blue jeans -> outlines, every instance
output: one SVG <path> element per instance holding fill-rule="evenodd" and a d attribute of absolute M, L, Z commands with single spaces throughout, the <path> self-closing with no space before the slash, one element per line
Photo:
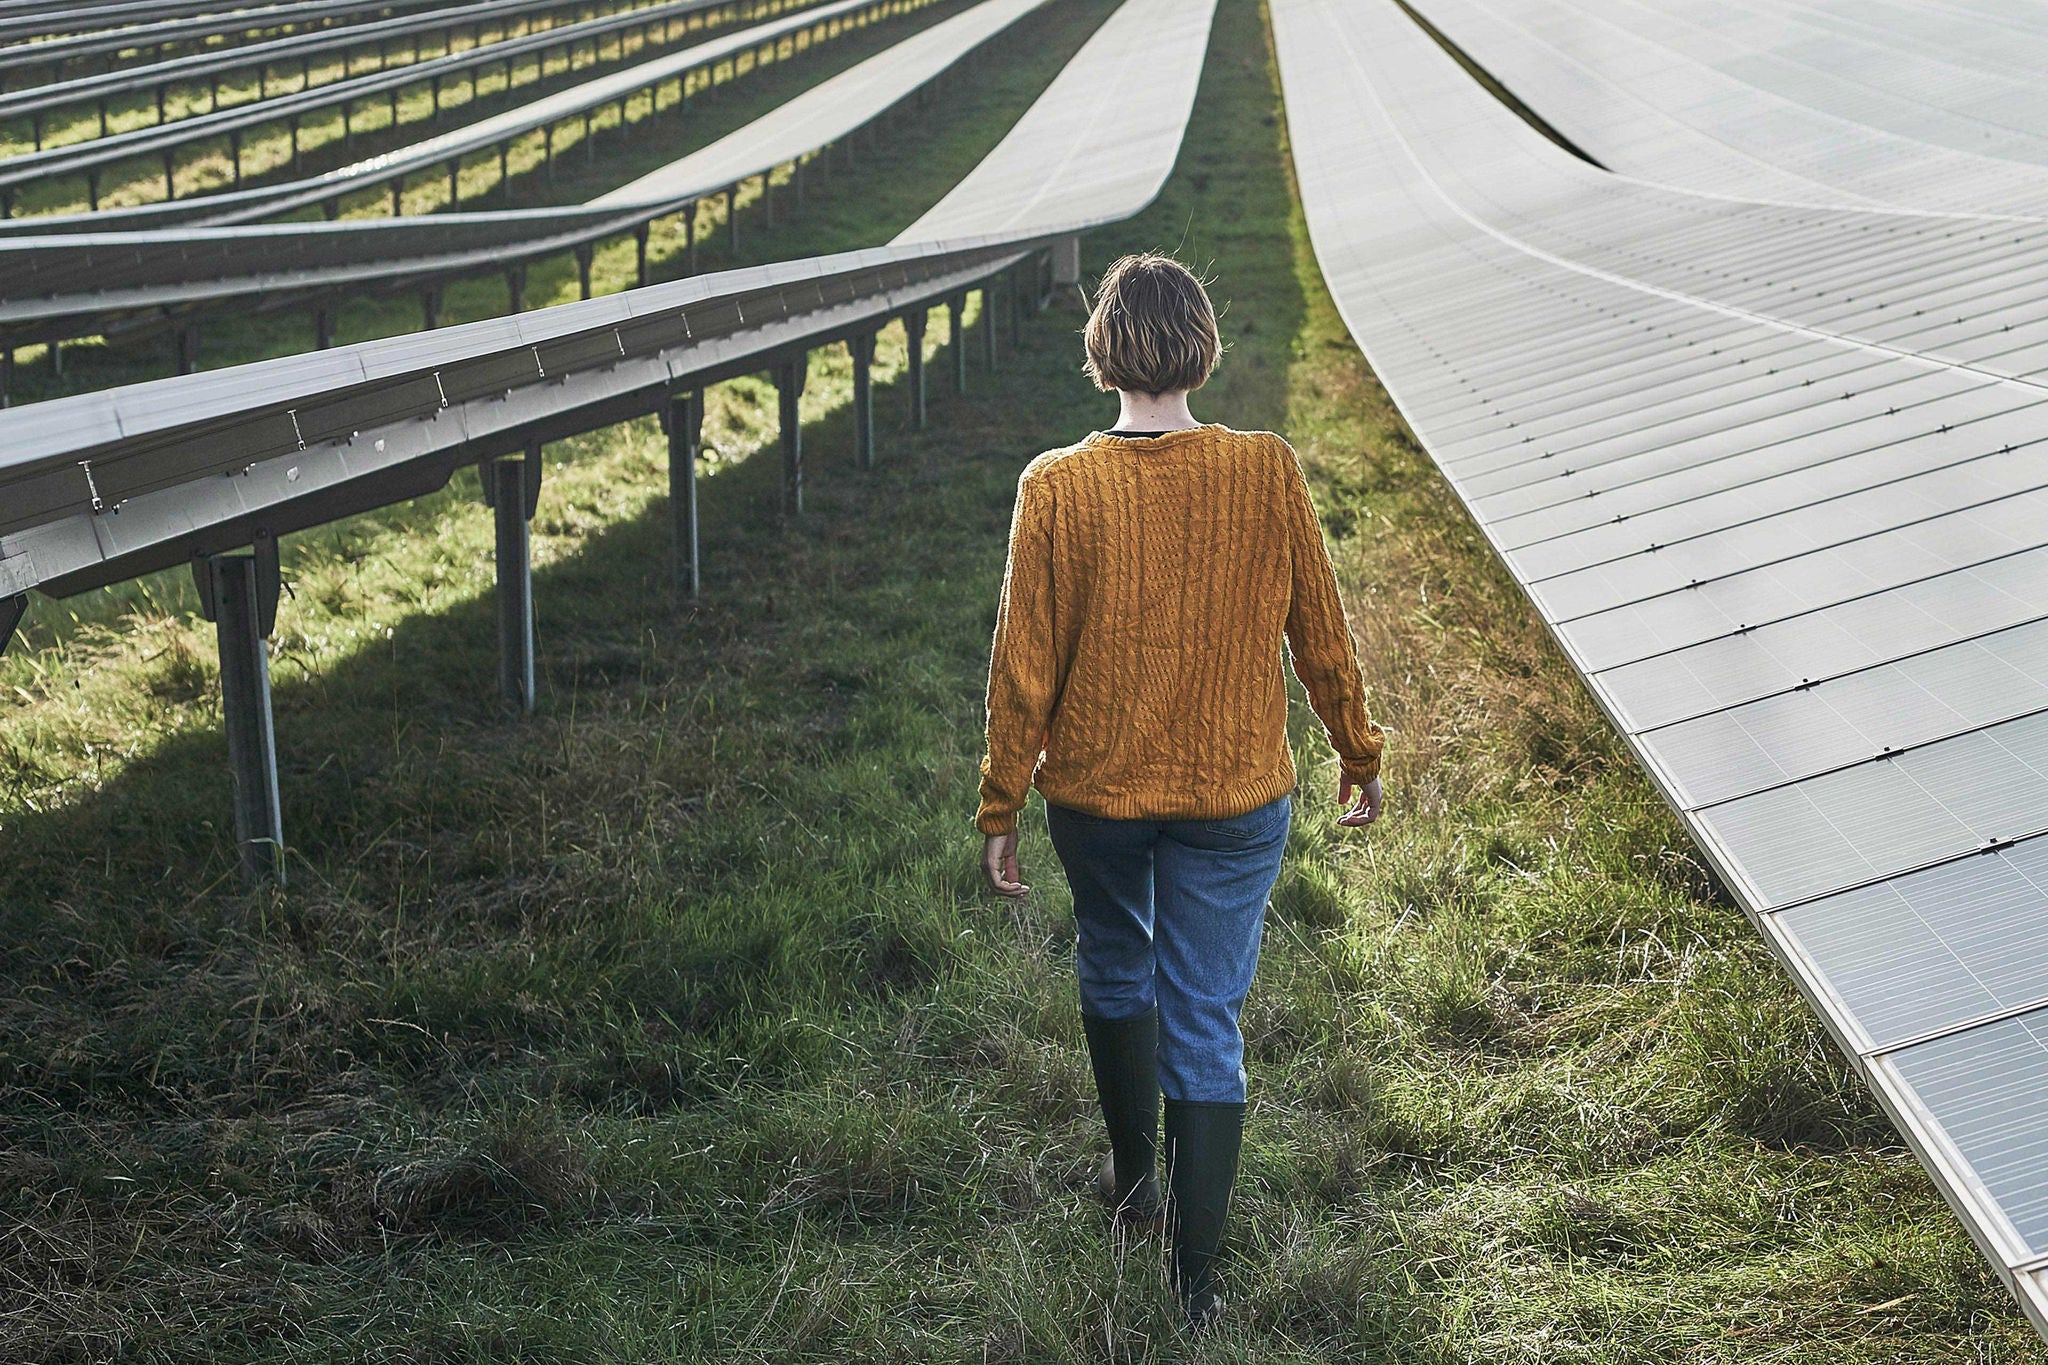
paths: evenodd
<path fill-rule="evenodd" d="M 1103 818 L 1047 803 L 1048 829 L 1072 890 L 1078 933 L 1076 962 L 1083 1013 L 1106 1019 L 1129 1018 L 1158 1006 L 1159 1089 L 1168 1098 L 1185 1102 L 1236 1103 L 1246 1099 L 1243 1042 L 1237 1019 L 1255 972 L 1268 895 L 1278 875 L 1292 810 L 1292 796 L 1285 795 L 1251 812 L 1228 818 L 1159 820 Z"/>

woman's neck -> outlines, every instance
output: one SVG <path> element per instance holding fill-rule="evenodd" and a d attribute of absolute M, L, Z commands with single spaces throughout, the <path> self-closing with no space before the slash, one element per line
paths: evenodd
<path fill-rule="evenodd" d="M 1135 391 L 1119 391 L 1121 407 L 1115 430 L 1166 431 L 1192 428 L 1201 425 L 1190 413 L 1186 390 L 1153 395 Z"/>

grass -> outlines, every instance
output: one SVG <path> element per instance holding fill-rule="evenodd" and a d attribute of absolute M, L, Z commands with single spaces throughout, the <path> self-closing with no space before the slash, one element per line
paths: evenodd
<path fill-rule="evenodd" d="M 1289 433 L 1311 469 L 1391 742 L 1388 820 L 1366 838 L 1334 830 L 1334 763 L 1299 704 L 1294 731 L 1306 785 L 1246 1023 L 1254 1097 L 1230 1278 L 1237 1312 L 1222 1338 L 1193 1348 L 1175 1340 L 1155 1251 L 1114 1252 L 1084 1188 L 1099 1144 L 1071 982 L 1069 909 L 1034 806 L 1023 825 L 1034 900 L 1012 907 L 977 895 L 971 825 L 985 656 L 1015 475 L 1030 455 L 1114 418 L 1078 377 L 1074 301 L 1030 321 L 1023 350 L 952 398 L 937 365 L 933 427 L 903 430 L 899 334 L 884 351 L 882 467 L 852 471 L 844 356 L 819 353 L 805 396 L 811 511 L 777 517 L 767 389 L 737 381 L 712 395 L 704 604 L 668 602 L 658 434 L 638 423 L 552 446 L 536 540 L 545 694 L 532 720 L 494 718 L 486 515 L 464 488 L 293 539 L 274 670 L 293 887 L 275 896 L 235 890 L 209 640 L 174 576 L 39 623 L 1 666 L 6 863 L 0 884 L 0 1207 L 0 1357 L 25 1360 L 790 1361 L 2042 1362 L 2044 1350 L 1607 728 L 1378 388 L 1323 292 L 1289 185 L 1270 54 L 1255 0 L 1225 0 L 1182 162 L 1153 210 L 1085 243 L 1090 269 L 1129 247 L 1172 247 L 1211 270 L 1231 349 L 1198 413 Z M 972 163 L 1111 5 L 1059 0 L 956 94 L 955 116 L 829 184 L 805 216 L 748 250 L 792 254 L 888 236 Z"/>

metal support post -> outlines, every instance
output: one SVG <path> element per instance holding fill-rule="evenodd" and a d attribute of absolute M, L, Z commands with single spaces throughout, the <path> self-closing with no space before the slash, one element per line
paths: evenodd
<path fill-rule="evenodd" d="M 636 254 L 636 285 L 644 288 L 649 282 L 649 252 L 650 224 L 642 223 L 635 230 Z"/>
<path fill-rule="evenodd" d="M 400 216 L 402 212 L 401 201 L 404 178 L 402 174 L 392 179 L 390 192 L 391 214 L 394 218 Z"/>
<path fill-rule="evenodd" d="M 529 444 L 523 456 L 500 457 L 481 462 L 478 467 L 485 500 L 493 508 L 496 546 L 496 601 L 500 646 L 499 685 L 502 698 L 522 712 L 532 712 L 536 694 L 535 643 L 531 580 L 530 521 L 537 508 L 542 472 L 541 447 L 538 441 Z"/>
<path fill-rule="evenodd" d="M 522 265 L 515 265 L 506 272 L 509 312 L 516 314 L 525 310 L 525 296 L 526 268 Z"/>
<path fill-rule="evenodd" d="M 198 369 L 200 336 L 198 323 L 193 323 L 176 329 L 174 333 L 177 371 L 180 375 L 193 373 Z"/>
<path fill-rule="evenodd" d="M 686 247 L 687 273 L 694 277 L 699 271 L 699 250 L 696 227 L 701 201 L 692 200 L 683 217 Z"/>
<path fill-rule="evenodd" d="M 1025 267 L 1025 263 L 1020 263 L 1007 270 L 1011 343 L 1013 351 L 1021 350 L 1023 339 L 1024 292 L 1022 271 Z"/>
<path fill-rule="evenodd" d="M 799 401 L 807 377 L 808 353 L 799 353 L 795 358 L 777 362 L 773 372 L 778 394 L 778 410 L 782 457 L 783 511 L 793 516 L 802 512 L 802 461 Z"/>
<path fill-rule="evenodd" d="M 949 297 L 946 301 L 949 329 L 948 343 L 951 354 L 954 387 L 956 394 L 964 394 L 967 389 L 967 352 L 966 339 L 963 334 L 963 318 L 966 297 L 964 293 Z"/>
<path fill-rule="evenodd" d="M 439 327 L 440 315 L 441 291 L 436 287 L 428 287 L 421 291 L 424 330 L 435 330 Z"/>
<path fill-rule="evenodd" d="M 175 164 L 174 152 L 167 150 L 160 155 L 163 168 L 166 200 L 175 200 L 176 196 L 174 176 Z"/>
<path fill-rule="evenodd" d="M 738 225 L 736 215 L 736 196 L 738 185 L 734 184 L 725 191 L 726 199 L 726 215 L 728 231 L 728 253 L 736 257 L 739 249 Z"/>
<path fill-rule="evenodd" d="M 322 350 L 331 348 L 334 343 L 334 323 L 332 311 L 323 307 L 315 310 L 313 317 L 316 349 Z"/>
<path fill-rule="evenodd" d="M 774 189 L 771 169 L 761 173 L 761 208 L 763 216 L 763 232 L 773 231 L 775 225 L 775 210 Z"/>
<path fill-rule="evenodd" d="M 876 334 L 870 331 L 855 334 L 847 340 L 853 366 L 855 450 L 857 467 L 864 470 L 873 469 L 875 460 L 872 366 L 876 343 Z"/>
<path fill-rule="evenodd" d="M 669 479 L 672 534 L 672 580 L 676 589 L 692 600 L 698 599 L 701 587 L 696 476 L 704 409 L 704 392 L 699 388 L 669 396 L 665 415 L 669 439 Z"/>
<path fill-rule="evenodd" d="M 460 209 L 460 190 L 459 181 L 460 161 L 458 157 L 448 162 L 448 185 L 451 209 Z"/>
<path fill-rule="evenodd" d="M 28 605 L 28 595 L 24 592 L 5 598 L 0 598 L 0 655 L 4 653 L 25 613 Z"/>
<path fill-rule="evenodd" d="M 594 250 L 592 244 L 586 243 L 576 247 L 574 252 L 579 274 L 581 297 L 586 300 L 592 297 L 592 273 Z"/>
<path fill-rule="evenodd" d="M 224 724 L 232 779 L 234 822 L 241 869 L 250 883 L 284 882 L 283 842 L 275 741 L 265 642 L 274 626 L 280 583 L 276 541 L 259 531 L 252 554 L 199 555 L 192 560 L 203 616 L 216 624 Z"/>
<path fill-rule="evenodd" d="M 231 131 L 229 137 L 232 166 L 232 184 L 238 188 L 242 182 L 242 139 L 239 131 Z"/>
<path fill-rule="evenodd" d="M 928 320 L 925 308 L 919 307 L 903 317 L 908 346 L 909 390 L 910 412 L 914 429 L 923 430 L 926 426 L 927 401 L 925 362 L 923 347 Z"/>
<path fill-rule="evenodd" d="M 1055 289 L 1063 285 L 1078 285 L 1080 281 L 1080 236 L 1076 234 L 1056 239 L 1051 245 L 1052 283 Z"/>
<path fill-rule="evenodd" d="M 980 292 L 980 330 L 982 334 L 985 369 L 991 376 L 996 372 L 998 363 L 996 325 L 995 292 L 995 281 L 992 277 L 983 283 Z"/>

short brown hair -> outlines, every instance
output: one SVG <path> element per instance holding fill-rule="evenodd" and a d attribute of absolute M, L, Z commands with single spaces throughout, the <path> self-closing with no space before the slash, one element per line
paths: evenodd
<path fill-rule="evenodd" d="M 1085 354 L 1084 373 L 1099 389 L 1136 391 L 1152 395 L 1198 388 L 1209 378 L 1222 353 L 1215 312 L 1202 280 L 1177 260 L 1162 254 L 1144 252 L 1124 255 L 1111 264 L 1100 279 L 1093 308 L 1083 332 Z"/>

